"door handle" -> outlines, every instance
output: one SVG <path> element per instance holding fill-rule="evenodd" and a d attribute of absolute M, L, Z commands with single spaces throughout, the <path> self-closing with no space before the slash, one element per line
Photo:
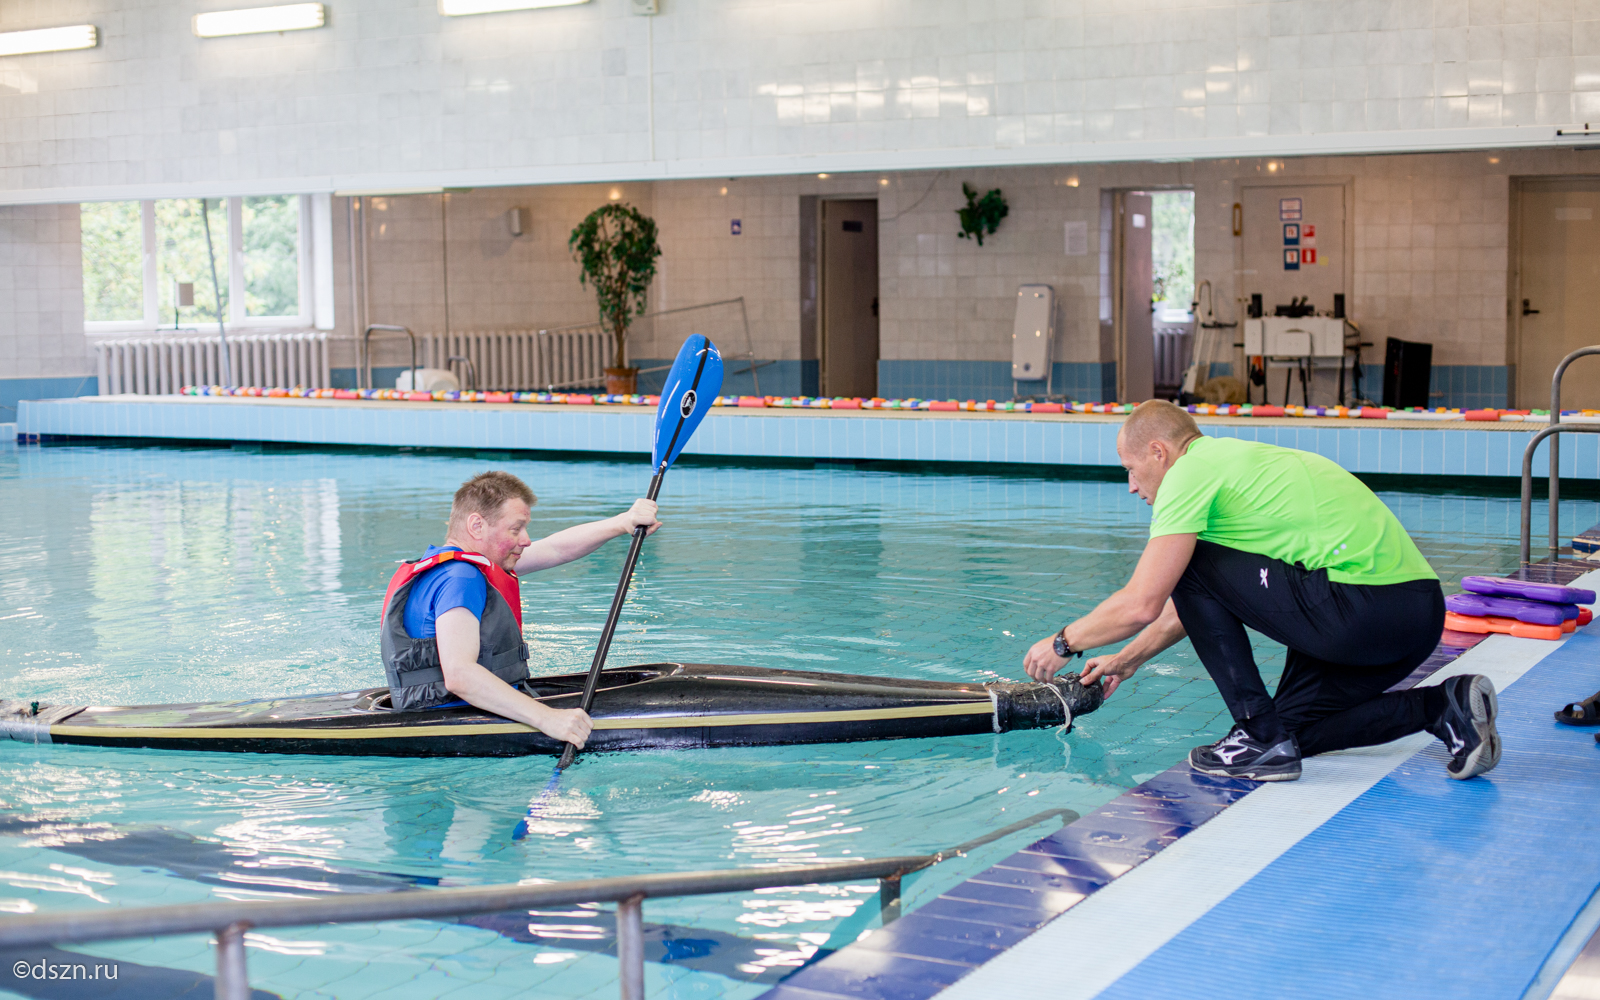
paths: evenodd
<path fill-rule="evenodd" d="M 1540 310 L 1530 308 L 1530 300 L 1526 298 L 1522 300 L 1522 306 L 1521 315 L 1526 316 L 1539 314 Z"/>

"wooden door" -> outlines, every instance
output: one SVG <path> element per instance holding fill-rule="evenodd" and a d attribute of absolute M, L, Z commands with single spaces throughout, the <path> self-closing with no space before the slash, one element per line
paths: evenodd
<path fill-rule="evenodd" d="M 1152 197 L 1147 194 L 1126 192 L 1121 194 L 1118 224 L 1120 232 L 1120 308 L 1118 364 L 1119 402 L 1141 402 L 1154 398 L 1153 267 L 1152 242 Z"/>
<path fill-rule="evenodd" d="M 1518 407 L 1543 409 L 1550 405 L 1551 378 L 1561 358 L 1579 347 L 1600 344 L 1600 178 L 1525 180 L 1519 188 L 1518 225 L 1518 254 L 1511 311 L 1515 330 L 1515 402 Z M 1586 358 L 1574 362 L 1563 379 L 1562 408 L 1600 408 L 1600 359 Z"/>
<path fill-rule="evenodd" d="M 879 358 L 878 218 L 876 200 L 823 201 L 821 219 L 822 288 L 821 394 L 831 396 L 870 398 L 877 394 L 877 365 Z"/>

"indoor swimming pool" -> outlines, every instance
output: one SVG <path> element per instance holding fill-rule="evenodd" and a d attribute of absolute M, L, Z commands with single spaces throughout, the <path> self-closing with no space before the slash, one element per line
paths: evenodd
<path fill-rule="evenodd" d="M 1053 809 L 1086 812 L 1170 766 L 1227 726 L 1222 701 L 1185 643 L 1150 664 L 1074 731 L 838 745 L 591 755 L 570 771 L 525 840 L 511 833 L 550 775 L 550 759 L 450 760 L 208 754 L 0 744 L 0 913 L 501 883 L 841 860 L 935 851 Z M 393 566 L 441 538 L 451 493 L 464 478 L 490 467 L 516 472 L 538 493 L 530 535 L 618 512 L 646 488 L 644 462 L 531 460 L 503 454 L 54 446 L 1 449 L 0 697 L 102 705 L 225 700 L 379 687 L 378 606 Z M 1143 544 L 1149 511 L 1116 479 L 927 474 L 827 465 L 810 468 L 679 464 L 661 494 L 664 529 L 647 542 L 609 662 L 717 662 L 955 681 L 1016 680 L 1027 645 L 1090 607 L 1126 579 Z M 614 997 L 609 919 L 595 907 L 449 922 L 412 921 L 252 934 L 251 985 L 282 997 L 473 996 Z M 652 997 L 755 997 L 811 956 L 853 941 L 876 921 L 875 883 L 648 902 L 645 922 L 666 926 L 679 947 L 646 968 Z M 1446 582 L 1515 563 L 1518 507 L 1514 496 L 1449 494 L 1435 488 L 1380 492 Z M 588 559 L 523 579 L 525 615 L 535 674 L 586 669 L 626 550 L 615 541 Z M 191 936 L 87 945 L 75 950 L 173 984 L 216 968 L 210 941 Z M 1047 832 L 1060 819 L 1051 818 L 907 880 L 908 909 Z M 1600 502 L 1563 502 L 1568 533 L 1600 522 Z M 1262 648 L 1270 678 L 1282 654 Z"/>

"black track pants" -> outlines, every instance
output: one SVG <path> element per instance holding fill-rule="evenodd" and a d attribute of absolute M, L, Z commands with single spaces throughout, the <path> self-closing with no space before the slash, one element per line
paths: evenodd
<path fill-rule="evenodd" d="M 1432 580 L 1373 586 L 1333 583 L 1320 571 L 1198 540 L 1193 557 L 1172 596 L 1178 615 L 1193 645 L 1237 722 L 1243 723 L 1258 738 L 1272 738 L 1285 729 L 1296 736 L 1303 756 L 1383 743 L 1420 731 L 1433 721 L 1424 706 L 1426 688 L 1384 694 L 1386 689 L 1404 678 L 1434 650 L 1442 631 L 1445 609 L 1440 583 Z M 1275 696 L 1268 697 L 1245 632 L 1245 625 L 1288 647 L 1285 667 Z"/>

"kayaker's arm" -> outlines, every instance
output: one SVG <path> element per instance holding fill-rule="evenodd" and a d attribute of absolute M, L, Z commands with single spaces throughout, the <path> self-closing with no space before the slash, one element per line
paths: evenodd
<path fill-rule="evenodd" d="M 519 575 L 558 566 L 586 556 L 611 539 L 632 534 L 638 526 L 646 526 L 652 534 L 662 525 L 656 518 L 658 505 L 653 501 L 641 498 L 626 511 L 613 517 L 577 525 L 557 532 L 533 542 L 521 555 L 514 569 Z"/>
<path fill-rule="evenodd" d="M 1103 601 L 1091 613 L 1066 627 L 1066 641 L 1074 651 L 1088 650 L 1127 638 L 1162 618 L 1172 593 L 1192 558 L 1197 538 L 1195 532 L 1160 536 L 1150 539 L 1128 584 Z M 1024 667 L 1027 674 L 1037 681 L 1046 681 L 1068 662 L 1054 654 L 1053 645 L 1055 635 L 1037 641 L 1025 656 Z"/>
<path fill-rule="evenodd" d="M 560 710 L 552 708 L 516 690 L 476 662 L 479 652 L 479 620 L 468 608 L 458 607 L 442 613 L 435 621 L 436 637 L 445 686 L 453 694 L 482 710 L 529 725 L 556 739 L 583 746 L 592 728 L 590 717 L 580 709 Z"/>

